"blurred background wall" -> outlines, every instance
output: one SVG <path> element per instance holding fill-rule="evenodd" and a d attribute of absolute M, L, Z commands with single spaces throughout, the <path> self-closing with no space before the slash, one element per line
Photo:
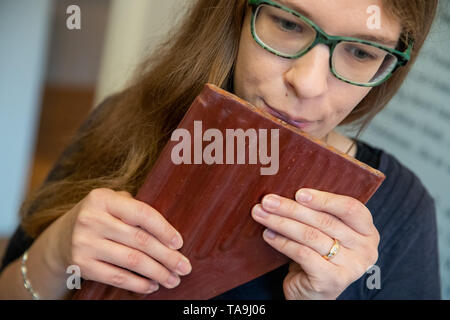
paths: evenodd
<path fill-rule="evenodd" d="M 0 207 L 0 235 L 9 235 L 17 223 L 16 211 L 28 184 L 28 168 L 33 157 L 33 148 L 41 100 L 43 83 L 47 58 L 51 10 L 51 3 L 47 0 L 33 2 L 25 1 L 8 1 L 0 1 L 0 37 L 1 41 L 0 52 L 0 146 L 1 153 L 0 168 L 0 192 L 1 196 Z"/>
<path fill-rule="evenodd" d="M 18 211 L 23 198 L 42 183 L 54 162 L 65 147 L 69 137 L 78 127 L 92 109 L 107 96 L 125 85 L 138 61 L 151 50 L 177 20 L 193 0 L 94 0 L 0 0 L 0 36 L 2 43 L 0 50 L 0 148 L 2 155 L 0 159 L 0 254 L 18 223 Z M 417 174 L 436 200 L 438 216 L 443 298 L 450 299 L 450 89 L 450 32 L 450 6 L 448 1 L 441 1 L 439 18 L 426 45 L 422 56 L 414 67 L 412 74 L 394 100 L 373 122 L 361 139 L 390 152 Z M 70 5 L 77 5 L 81 10 L 81 30 L 69 30 L 65 24 L 69 16 L 66 11 Z M 353 134 L 346 128 L 341 128 L 342 133 Z"/>
<path fill-rule="evenodd" d="M 177 19 L 177 15 L 187 3 L 174 0 L 135 0 L 131 1 L 113 0 L 0 0 L 0 37 L 2 41 L 0 48 L 0 148 L 2 155 L 0 162 L 0 190 L 1 194 L 0 211 L 0 256 L 19 222 L 18 213 L 21 203 L 28 193 L 35 189 L 42 183 L 55 161 L 66 146 L 68 140 L 89 113 L 103 98 L 124 86 L 132 71 L 145 52 L 151 49 Z M 73 13 L 66 10 L 72 5 L 80 7 L 81 29 L 69 29 L 66 23 Z"/>

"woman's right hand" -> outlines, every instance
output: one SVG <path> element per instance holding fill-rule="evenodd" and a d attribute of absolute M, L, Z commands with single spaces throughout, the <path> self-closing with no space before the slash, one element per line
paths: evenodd
<path fill-rule="evenodd" d="M 150 293 L 158 290 L 160 284 L 167 288 L 174 288 L 180 283 L 180 275 L 190 274 L 192 268 L 189 260 L 178 251 L 183 245 L 183 240 L 181 236 L 158 211 L 145 203 L 135 199 L 127 192 L 122 191 L 118 192 L 108 189 L 102 188 L 92 190 L 88 195 L 69 211 L 58 219 L 51 227 L 51 239 L 50 244 L 60 257 L 66 268 L 70 265 L 79 265 L 82 279 L 97 281 L 138 293 Z"/>

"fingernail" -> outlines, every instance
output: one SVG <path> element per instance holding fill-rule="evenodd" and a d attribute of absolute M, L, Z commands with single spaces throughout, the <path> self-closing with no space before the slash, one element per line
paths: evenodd
<path fill-rule="evenodd" d="M 159 288 L 159 287 L 158 283 L 154 282 L 152 282 L 149 289 L 146 293 L 151 293 L 158 290 Z"/>
<path fill-rule="evenodd" d="M 312 196 L 309 192 L 302 190 L 296 194 L 296 197 L 297 201 L 302 202 L 308 202 L 312 200 Z"/>
<path fill-rule="evenodd" d="M 178 249 L 182 247 L 183 243 L 181 235 L 178 233 L 177 235 L 172 238 L 171 243 L 170 245 L 172 249 Z"/>
<path fill-rule="evenodd" d="M 264 232 L 264 236 L 270 239 L 274 239 L 276 236 L 276 235 L 272 230 L 268 229 L 267 228 Z"/>
<path fill-rule="evenodd" d="M 263 206 L 264 207 L 268 209 L 275 209 L 279 207 L 280 205 L 280 200 L 275 196 L 271 195 L 263 198 L 262 204 Z"/>
<path fill-rule="evenodd" d="M 256 205 L 253 210 L 254 214 L 259 217 L 264 218 L 268 217 L 268 213 L 262 209 L 260 205 Z"/>
<path fill-rule="evenodd" d="M 168 286 L 172 288 L 175 287 L 179 284 L 180 280 L 181 279 L 177 276 L 173 274 L 170 274 L 169 278 L 168 278 L 166 283 L 167 283 Z"/>
<path fill-rule="evenodd" d="M 181 275 L 185 275 L 191 272 L 191 268 L 192 269 L 188 259 L 184 257 L 183 257 L 181 261 L 178 264 L 176 268 L 176 271 Z"/>

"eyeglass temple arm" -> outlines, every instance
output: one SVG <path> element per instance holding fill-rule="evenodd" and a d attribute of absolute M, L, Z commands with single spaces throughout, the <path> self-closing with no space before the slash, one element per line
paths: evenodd
<path fill-rule="evenodd" d="M 400 60 L 399 62 L 402 66 L 407 64 L 410 59 L 412 50 L 413 50 L 414 46 L 414 41 L 412 38 L 409 42 L 408 48 L 404 52 L 400 52 L 402 58 L 401 62 Z"/>

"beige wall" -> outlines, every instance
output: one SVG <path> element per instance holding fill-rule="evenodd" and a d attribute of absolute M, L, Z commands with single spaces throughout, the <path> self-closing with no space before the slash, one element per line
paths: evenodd
<path fill-rule="evenodd" d="M 150 51 L 158 41 L 162 38 L 177 19 L 186 6 L 193 2 L 190 0 L 133 0 L 129 1 L 117 0 L 112 0 L 110 8 L 102 59 L 96 92 L 95 105 L 112 93 L 123 88 L 132 73 L 133 69 L 146 53 Z"/>

